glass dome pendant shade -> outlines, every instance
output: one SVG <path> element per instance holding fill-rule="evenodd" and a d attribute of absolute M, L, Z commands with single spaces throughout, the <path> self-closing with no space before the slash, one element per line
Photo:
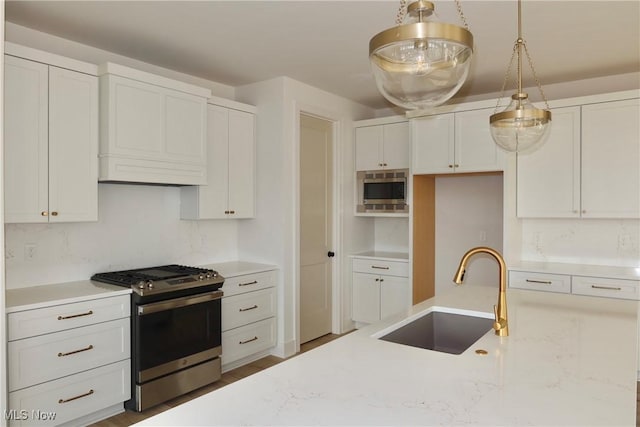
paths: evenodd
<path fill-rule="evenodd" d="M 490 131 L 495 143 L 505 151 L 523 153 L 534 151 L 546 142 L 551 126 L 551 113 L 545 96 L 536 74 L 524 41 L 521 35 L 521 0 L 518 0 L 518 36 L 503 85 L 502 92 L 504 91 L 513 59 L 516 54 L 519 62 L 517 71 L 518 85 L 517 91 L 511 98 L 511 102 L 504 111 L 490 115 Z M 527 57 L 539 90 L 548 109 L 544 110 L 535 108 L 529 101 L 528 96 L 522 89 L 522 51 L 524 47 Z"/>
<path fill-rule="evenodd" d="M 369 58 L 378 89 L 385 98 L 394 104 L 406 109 L 416 109 L 431 108 L 445 103 L 458 91 L 467 78 L 473 53 L 473 36 L 468 29 L 445 23 L 427 21 L 434 11 L 433 3 L 422 0 L 415 1 L 408 6 L 404 15 L 404 0 L 401 3 L 397 26 L 378 33 L 369 42 Z M 464 19 L 459 8 L 460 15 Z"/>

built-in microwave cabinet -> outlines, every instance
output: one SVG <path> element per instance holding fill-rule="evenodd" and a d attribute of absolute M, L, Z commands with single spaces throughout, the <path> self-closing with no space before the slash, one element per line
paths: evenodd
<path fill-rule="evenodd" d="M 504 154 L 494 142 L 491 136 L 489 126 L 489 118 L 495 109 L 483 109 L 418 117 L 411 119 L 411 142 L 412 174 L 439 174 L 502 171 L 504 167 Z"/>
<path fill-rule="evenodd" d="M 355 171 L 390 169 L 405 169 L 409 168 L 409 143 L 410 139 L 409 132 L 409 126 L 407 120 L 402 122 L 379 124 L 373 124 L 366 126 L 355 127 Z"/>
<path fill-rule="evenodd" d="M 552 109 L 553 118 L 549 140 L 533 153 L 517 154 L 517 216 L 527 218 L 640 218 L 640 118 L 640 99 L 623 100 Z"/>
<path fill-rule="evenodd" d="M 70 70 L 64 58 L 59 59 L 67 68 L 50 65 L 37 61 L 5 54 L 4 93 L 4 113 L 5 223 L 68 222 L 97 221 L 98 129 L 98 81 L 96 76 L 87 74 L 85 68 L 91 68 L 91 64 L 85 64 L 82 72 Z M 47 58 L 56 58 L 53 54 Z"/>
<path fill-rule="evenodd" d="M 100 83 L 100 181 L 117 181 L 183 185 L 203 185 L 207 183 L 206 168 L 206 125 L 207 98 L 211 95 L 209 90 L 107 62 L 99 67 Z"/>

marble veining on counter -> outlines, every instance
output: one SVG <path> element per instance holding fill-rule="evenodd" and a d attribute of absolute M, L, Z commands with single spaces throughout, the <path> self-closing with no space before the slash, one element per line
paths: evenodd
<path fill-rule="evenodd" d="M 409 254 L 404 252 L 399 252 L 377 251 L 367 251 L 354 254 L 351 255 L 352 258 L 357 258 L 378 259 L 390 261 L 408 261 L 409 258 Z"/>
<path fill-rule="evenodd" d="M 41 308 L 53 305 L 72 303 L 106 297 L 130 294 L 132 289 L 89 280 L 79 281 L 6 290 L 6 312 L 8 313 Z"/>
<path fill-rule="evenodd" d="M 447 293 L 419 304 L 396 316 L 351 333 L 334 341 L 143 421 L 139 425 L 472 425 L 510 426 L 523 425 L 635 425 L 636 373 L 637 302 L 560 294 L 536 293 L 513 289 L 507 291 L 510 333 L 509 337 L 498 337 L 491 330 L 459 356 L 386 342 L 373 338 L 377 333 L 437 306 L 491 313 L 498 290 L 481 286 L 460 286 Z M 486 349 L 487 355 L 476 355 L 475 349 Z"/>

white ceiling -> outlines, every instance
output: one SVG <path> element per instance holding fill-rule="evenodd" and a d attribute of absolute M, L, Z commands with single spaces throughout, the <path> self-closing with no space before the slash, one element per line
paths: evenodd
<path fill-rule="evenodd" d="M 378 93 L 370 73 L 368 61 L 368 41 L 374 34 L 394 25 L 399 2 L 395 0 L 316 1 L 12 1 L 6 0 L 7 21 L 160 66 L 232 86 L 238 86 L 283 75 L 375 108 L 383 108 L 389 106 Z M 541 1 L 525 0 L 523 4 L 523 33 L 542 85 L 640 71 L 640 1 Z M 517 3 L 513 0 L 496 1 L 462 0 L 462 7 L 475 40 L 475 54 L 471 74 L 459 95 L 474 95 L 499 92 L 517 34 Z M 453 1 L 435 1 L 438 20 L 461 25 Z M 524 68 L 525 86 L 532 86 L 531 71 Z"/>

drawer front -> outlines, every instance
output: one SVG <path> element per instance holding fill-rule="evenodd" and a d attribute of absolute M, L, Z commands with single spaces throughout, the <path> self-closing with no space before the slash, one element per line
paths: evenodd
<path fill-rule="evenodd" d="M 44 308 L 11 313 L 7 315 L 8 327 L 8 337 L 9 341 L 85 326 L 130 316 L 130 295 L 120 295 L 113 297 L 103 298 L 75 303 L 58 305 Z"/>
<path fill-rule="evenodd" d="M 9 426 L 23 426 L 36 425 L 41 426 L 58 425 L 92 413 L 130 399 L 130 360 L 119 362 L 17 391 L 9 393 L 9 408 L 15 411 L 9 414 Z"/>
<path fill-rule="evenodd" d="M 222 335 L 222 361 L 223 365 L 264 350 L 274 346 L 276 341 L 275 318 L 270 318 L 265 320 L 224 332 Z"/>
<path fill-rule="evenodd" d="M 8 347 L 8 366 L 9 390 L 13 391 L 104 365 L 130 358 L 130 324 L 129 317 L 112 321 L 61 332 L 9 342 Z"/>
<path fill-rule="evenodd" d="M 408 277 L 408 262 L 379 260 L 371 259 L 362 259 L 354 258 L 352 266 L 354 272 L 370 273 L 372 274 L 387 275 L 404 277 Z"/>
<path fill-rule="evenodd" d="M 222 288 L 221 289 L 224 293 L 225 296 L 230 296 L 275 286 L 277 278 L 277 270 L 250 274 L 226 278 Z"/>
<path fill-rule="evenodd" d="M 614 279 L 579 276 L 573 276 L 572 281 L 572 293 L 577 294 L 604 297 L 636 300 L 640 300 L 640 281 L 619 279 Z"/>
<path fill-rule="evenodd" d="M 275 316 L 276 306 L 276 297 L 275 288 L 268 288 L 261 290 L 223 298 L 222 303 L 222 331 L 224 331 Z"/>
<path fill-rule="evenodd" d="M 509 274 L 509 287 L 516 288 L 543 291 L 562 293 L 571 293 L 571 276 L 545 273 L 530 272 L 510 271 Z"/>

